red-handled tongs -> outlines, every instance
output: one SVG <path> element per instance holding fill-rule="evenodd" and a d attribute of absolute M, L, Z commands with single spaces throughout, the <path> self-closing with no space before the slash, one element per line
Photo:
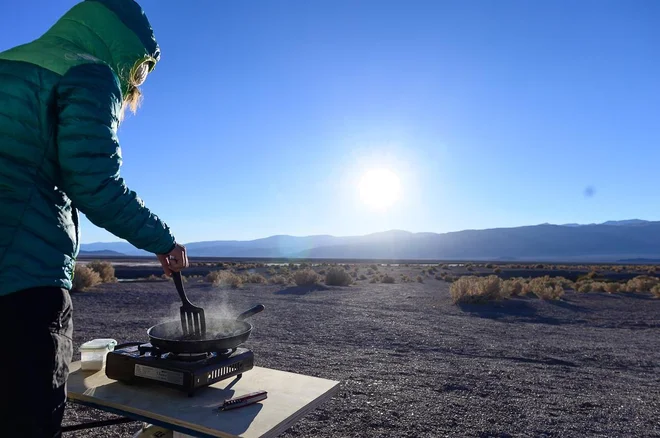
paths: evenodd
<path fill-rule="evenodd" d="M 218 410 L 223 411 L 234 409 L 250 405 L 258 402 L 267 398 L 267 391 L 259 391 L 250 393 L 224 401 L 221 406 L 218 407 Z"/>

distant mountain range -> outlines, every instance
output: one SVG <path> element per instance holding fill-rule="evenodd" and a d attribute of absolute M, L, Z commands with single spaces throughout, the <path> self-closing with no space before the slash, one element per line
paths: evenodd
<path fill-rule="evenodd" d="M 621 259 L 660 259 L 660 223 L 634 219 L 585 225 L 573 224 L 558 225 L 546 224 L 522 227 L 473 230 L 445 233 L 414 233 L 396 230 L 360 236 L 337 237 L 328 235 L 298 237 L 282 235 L 247 241 L 218 241 L 196 242 L 185 244 L 190 256 L 205 257 L 361 259 L 416 260 L 456 260 L 565 261 L 617 261 Z M 109 251 L 130 256 L 151 255 L 124 242 L 82 244 L 82 251 Z"/>
<path fill-rule="evenodd" d="M 79 254 L 81 255 L 88 256 L 119 256 L 126 255 L 126 254 L 115 251 L 109 250 L 80 250 Z"/>

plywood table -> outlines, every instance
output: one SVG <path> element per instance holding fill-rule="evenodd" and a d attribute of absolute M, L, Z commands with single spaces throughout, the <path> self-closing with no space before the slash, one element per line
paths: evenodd
<path fill-rule="evenodd" d="M 71 364 L 71 373 L 68 380 L 68 398 L 72 402 L 93 407 L 195 437 L 239 437 L 252 438 L 277 436 L 293 425 L 296 421 L 331 397 L 338 389 L 339 382 L 298 374 L 258 367 L 246 372 L 241 379 L 230 378 L 197 391 L 193 397 L 176 390 L 157 386 L 129 385 L 107 378 L 104 371 L 81 371 L 79 361 Z M 258 403 L 234 410 L 220 411 L 216 409 L 224 400 L 259 390 L 268 391 L 268 398 Z"/>

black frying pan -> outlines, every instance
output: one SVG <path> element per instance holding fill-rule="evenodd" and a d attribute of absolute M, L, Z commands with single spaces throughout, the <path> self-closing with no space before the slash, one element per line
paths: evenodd
<path fill-rule="evenodd" d="M 177 320 L 158 324 L 148 329 L 151 344 L 155 347 L 174 353 L 192 353 L 215 352 L 234 348 L 245 342 L 249 337 L 252 329 L 252 325 L 242 320 L 264 310 L 264 306 L 259 304 L 237 316 L 236 320 L 212 318 L 206 319 L 206 333 L 203 338 L 186 337 L 182 331 L 181 321 Z"/>

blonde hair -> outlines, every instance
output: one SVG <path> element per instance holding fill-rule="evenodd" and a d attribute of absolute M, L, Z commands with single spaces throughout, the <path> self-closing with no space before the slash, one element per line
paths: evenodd
<path fill-rule="evenodd" d="M 126 108 L 129 108 L 134 115 L 141 104 L 143 96 L 139 86 L 144 83 L 151 68 L 148 62 L 144 62 L 137 65 L 131 72 L 129 76 L 128 90 L 125 96 L 124 96 L 119 120 L 120 122 L 124 119 L 124 115 Z"/>

